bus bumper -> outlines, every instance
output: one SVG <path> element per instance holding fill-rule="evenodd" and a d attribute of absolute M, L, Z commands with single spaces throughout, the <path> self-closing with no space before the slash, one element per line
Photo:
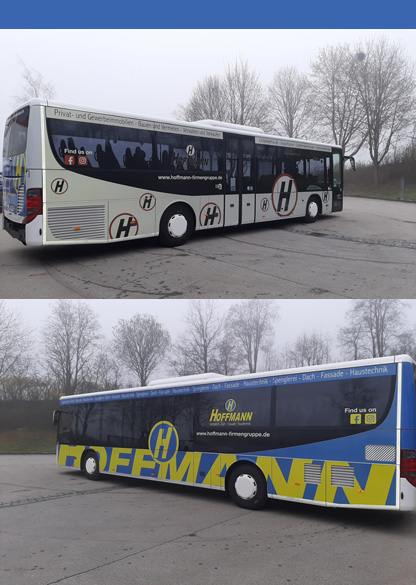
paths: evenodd
<path fill-rule="evenodd" d="M 416 510 L 416 488 L 410 484 L 408 480 L 404 478 L 400 478 L 400 510 L 409 511 Z"/>
<path fill-rule="evenodd" d="M 42 245 L 42 216 L 37 216 L 33 221 L 28 224 L 19 224 L 10 220 L 7 217 L 3 216 L 3 229 L 11 236 L 22 242 L 25 245 Z"/>

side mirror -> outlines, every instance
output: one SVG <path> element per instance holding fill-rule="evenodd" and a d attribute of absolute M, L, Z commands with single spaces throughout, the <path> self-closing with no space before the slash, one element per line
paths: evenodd
<path fill-rule="evenodd" d="M 354 172 L 356 170 L 355 161 L 354 157 L 352 156 L 344 156 L 343 159 L 345 164 L 346 159 L 347 160 L 351 161 L 350 162 L 351 167 Z"/>
<path fill-rule="evenodd" d="M 61 411 L 59 410 L 55 410 L 53 413 L 53 423 L 54 425 L 58 425 L 60 418 Z"/>

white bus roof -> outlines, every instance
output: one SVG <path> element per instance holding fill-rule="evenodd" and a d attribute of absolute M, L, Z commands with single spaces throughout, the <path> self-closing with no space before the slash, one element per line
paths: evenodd
<path fill-rule="evenodd" d="M 62 396 L 60 401 L 94 398 L 99 396 L 118 395 L 123 398 L 130 393 L 145 392 L 167 388 L 179 388 L 188 386 L 189 383 L 193 386 L 226 382 L 236 382 L 249 379 L 266 378 L 277 376 L 285 376 L 324 370 L 330 370 L 348 368 L 357 368 L 369 366 L 405 362 L 411 363 L 416 366 L 416 362 L 408 355 L 405 354 L 401 355 L 342 362 L 338 362 L 305 367 L 287 369 L 232 376 L 226 376 L 219 374 L 207 374 L 155 380 L 155 384 L 150 384 L 146 386 L 107 391 L 94 393 L 79 394 L 68 396 Z M 183 381 L 186 377 L 187 382 Z"/>
<path fill-rule="evenodd" d="M 213 120 L 204 120 L 192 122 L 188 122 L 181 120 L 144 116 L 135 113 L 106 110 L 89 106 L 71 104 L 43 99 L 35 98 L 19 106 L 16 110 L 17 111 L 28 105 L 31 106 L 39 106 L 91 112 L 108 116 L 115 116 L 134 119 L 138 119 L 149 122 L 168 124 L 191 128 L 198 128 L 212 131 L 242 134 L 250 136 L 257 136 L 262 139 L 262 143 L 265 144 L 267 139 L 284 141 L 286 146 L 293 144 L 294 147 L 323 146 L 321 147 L 339 148 L 339 145 L 328 143 L 287 137 L 264 133 L 264 131 L 258 128 Z"/>

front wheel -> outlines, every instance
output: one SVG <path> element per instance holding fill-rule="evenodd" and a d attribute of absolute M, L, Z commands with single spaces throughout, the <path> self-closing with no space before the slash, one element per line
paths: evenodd
<path fill-rule="evenodd" d="M 191 236 L 195 228 L 195 221 L 192 211 L 184 205 L 177 204 L 170 207 L 163 214 L 160 223 L 159 238 L 164 245 L 171 247 L 179 246 L 186 242 Z"/>
<path fill-rule="evenodd" d="M 257 510 L 263 508 L 267 501 L 267 486 L 265 478 L 260 469 L 253 465 L 239 465 L 231 470 L 227 485 L 228 492 L 232 500 L 239 506 L 246 509 Z"/>
<path fill-rule="evenodd" d="M 91 450 L 85 457 L 83 464 L 83 471 L 86 478 L 93 480 L 97 480 L 99 476 L 99 462 L 98 457 L 96 453 Z"/>
<path fill-rule="evenodd" d="M 310 197 L 307 203 L 305 216 L 304 220 L 308 223 L 312 223 L 315 222 L 320 212 L 320 210 L 319 201 L 317 197 Z"/>

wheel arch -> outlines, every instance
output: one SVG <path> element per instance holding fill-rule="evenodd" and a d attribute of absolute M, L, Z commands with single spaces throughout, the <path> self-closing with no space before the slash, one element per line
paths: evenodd
<path fill-rule="evenodd" d="M 180 199 L 170 203 L 163 211 L 160 215 L 158 222 L 156 227 L 160 236 L 160 227 L 163 216 L 176 206 L 180 206 L 185 208 L 193 215 L 194 225 L 195 229 L 197 229 L 197 215 L 194 209 L 190 203 L 186 201 Z"/>
<path fill-rule="evenodd" d="M 158 227 L 158 237 L 162 244 L 169 247 L 173 247 L 181 245 L 191 238 L 196 228 L 196 214 L 193 208 L 188 202 L 180 201 L 175 201 L 168 206 L 163 212 L 160 217 Z M 179 228 L 185 228 L 183 232 L 175 233 L 170 230 L 171 221 L 176 215 L 176 227 L 178 227 L 178 223 L 177 218 L 182 215 L 185 223 L 179 222 Z"/>

